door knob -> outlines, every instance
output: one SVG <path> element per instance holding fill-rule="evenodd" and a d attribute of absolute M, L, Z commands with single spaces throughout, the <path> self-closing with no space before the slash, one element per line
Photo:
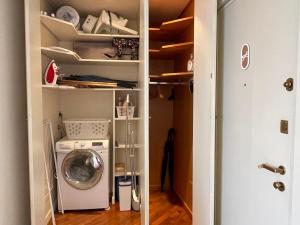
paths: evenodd
<path fill-rule="evenodd" d="M 284 166 L 275 167 L 271 165 L 264 163 L 258 166 L 259 169 L 265 169 L 274 173 L 278 173 L 282 175 L 284 175 L 286 172 L 286 170 Z"/>
<path fill-rule="evenodd" d="M 285 190 L 285 186 L 283 182 L 274 182 L 273 185 L 273 187 L 281 192 L 284 192 Z"/>
<path fill-rule="evenodd" d="M 293 85 L 294 81 L 293 78 L 288 78 L 284 83 L 283 85 L 286 89 L 288 91 L 292 91 L 293 89 Z"/>

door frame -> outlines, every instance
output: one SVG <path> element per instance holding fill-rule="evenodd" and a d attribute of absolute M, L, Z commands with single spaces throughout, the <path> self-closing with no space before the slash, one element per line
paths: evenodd
<path fill-rule="evenodd" d="M 216 55 L 217 47 L 217 0 L 195 0 L 194 33 L 194 72 L 193 129 L 193 217 L 193 225 L 214 225 L 215 203 L 215 137 L 216 139 L 215 130 L 216 100 L 216 70 L 217 66 L 216 62 L 217 54 Z"/>
<path fill-rule="evenodd" d="M 140 101 L 144 103 L 140 105 L 139 111 L 142 115 L 143 121 L 140 125 L 139 129 L 144 130 L 139 132 L 140 140 L 143 140 L 143 154 L 140 154 L 139 162 L 142 167 L 140 172 L 141 184 L 140 182 L 141 196 L 141 225 L 149 225 L 150 221 L 149 203 L 149 80 L 148 76 L 149 72 L 149 36 L 148 32 L 149 22 L 149 0 L 140 0 L 140 58 L 139 73 L 145 76 L 139 76 L 139 80 L 142 90 L 139 95 Z"/>
<path fill-rule="evenodd" d="M 30 206 L 31 218 L 31 225 L 41 225 L 45 224 L 44 211 L 44 201 L 42 201 L 44 194 L 44 189 L 45 179 L 43 159 L 43 131 L 42 127 L 43 121 L 42 104 L 41 67 L 41 54 L 40 45 L 41 41 L 40 26 L 40 14 L 40 0 L 24 0 L 25 20 L 25 36 L 26 58 L 26 75 L 27 97 L 27 113 L 28 135 L 28 147 L 29 169 Z"/>

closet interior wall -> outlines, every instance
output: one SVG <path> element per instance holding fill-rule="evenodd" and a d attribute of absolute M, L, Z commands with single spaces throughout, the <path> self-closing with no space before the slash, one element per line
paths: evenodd
<path fill-rule="evenodd" d="M 160 87 L 160 91 L 164 98 L 160 98 L 156 97 L 152 99 L 150 94 L 150 104 L 149 108 L 150 118 L 149 142 L 150 140 L 149 147 L 150 147 L 149 154 L 150 169 L 149 172 L 150 186 L 150 190 L 160 190 L 161 167 L 164 151 L 163 151 L 169 128 L 173 127 L 173 101 L 169 101 L 166 99 L 171 92 L 171 87 L 169 86 L 163 85 Z M 166 179 L 166 189 L 169 189 L 169 179 Z M 150 85 L 150 89 L 155 89 L 156 87 Z"/>
<path fill-rule="evenodd" d="M 174 116 L 173 117 L 174 127 L 176 132 L 175 137 L 175 148 L 174 155 L 175 167 L 174 172 L 175 176 L 174 181 L 174 189 L 177 194 L 186 205 L 189 210 L 192 211 L 192 180 L 193 176 L 192 172 L 193 164 L 193 116 L 193 96 L 187 86 L 175 86 Z M 176 59 L 175 64 L 176 71 L 186 71 L 188 61 L 190 56 L 193 52 L 193 48 L 181 55 Z M 194 24 L 191 24 L 178 38 L 179 42 L 188 41 L 194 42 Z M 194 1 L 191 1 L 182 13 L 181 17 L 194 16 Z"/>
<path fill-rule="evenodd" d="M 174 141 L 175 145 L 174 158 L 174 190 L 189 211 L 192 211 L 192 157 L 193 117 L 193 96 L 189 90 L 188 85 L 156 85 L 150 85 L 150 136 L 150 190 L 160 190 L 160 181 L 161 167 L 164 150 L 164 146 L 168 133 L 168 129 L 174 127 L 176 132 Z M 171 60 L 150 59 L 150 75 L 154 75 L 169 72 L 179 72 L 187 71 L 187 63 L 193 51 L 193 47 Z M 177 36 L 171 43 L 175 41 L 177 43 L 194 41 L 194 25 L 193 23 L 186 28 L 184 32 Z M 178 18 L 194 16 L 194 2 L 191 0 Z M 156 48 L 162 44 L 159 41 L 150 41 L 150 48 Z M 173 87 L 175 90 L 175 101 L 169 101 L 168 98 Z M 151 24 L 151 17 L 150 20 L 150 26 L 157 27 L 159 23 L 157 20 Z M 167 175 L 165 188 L 169 189 L 169 180 Z M 151 94 L 155 94 L 155 96 L 151 98 Z"/>
<path fill-rule="evenodd" d="M 160 190 L 161 182 L 161 170 L 162 162 L 164 151 L 164 146 L 167 136 L 169 129 L 173 127 L 173 101 L 168 101 L 167 99 L 172 91 L 172 86 L 166 85 L 150 85 L 149 114 L 150 114 L 149 133 L 149 160 L 150 164 L 149 177 L 150 190 Z M 150 57 L 149 64 L 149 74 L 161 74 L 167 71 L 174 71 L 174 60 L 170 60 L 152 59 Z M 156 40 L 154 41 L 150 39 L 149 48 L 159 48 L 163 43 Z M 159 21 L 156 16 L 154 23 L 150 17 L 150 27 L 157 27 L 163 21 Z M 166 179 L 165 189 L 169 189 L 169 179 Z"/>

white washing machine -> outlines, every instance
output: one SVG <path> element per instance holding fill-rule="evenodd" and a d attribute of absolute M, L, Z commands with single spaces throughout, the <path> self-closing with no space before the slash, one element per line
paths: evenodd
<path fill-rule="evenodd" d="M 62 139 L 56 143 L 56 147 L 58 167 L 58 180 L 61 185 L 62 202 L 64 210 L 74 210 L 97 209 L 105 209 L 109 208 L 109 140 L 74 140 Z M 58 194 L 58 209 L 61 210 L 60 198 Z"/>

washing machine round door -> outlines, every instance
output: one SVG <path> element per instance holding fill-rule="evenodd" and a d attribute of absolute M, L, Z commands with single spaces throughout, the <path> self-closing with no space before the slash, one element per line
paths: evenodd
<path fill-rule="evenodd" d="M 83 150 L 74 150 L 66 155 L 64 159 L 61 167 L 63 176 L 66 182 L 73 187 L 77 189 L 84 190 L 90 189 L 96 185 L 101 179 L 103 172 L 104 168 L 104 164 L 102 159 L 96 151 L 89 149 L 85 149 Z"/>

